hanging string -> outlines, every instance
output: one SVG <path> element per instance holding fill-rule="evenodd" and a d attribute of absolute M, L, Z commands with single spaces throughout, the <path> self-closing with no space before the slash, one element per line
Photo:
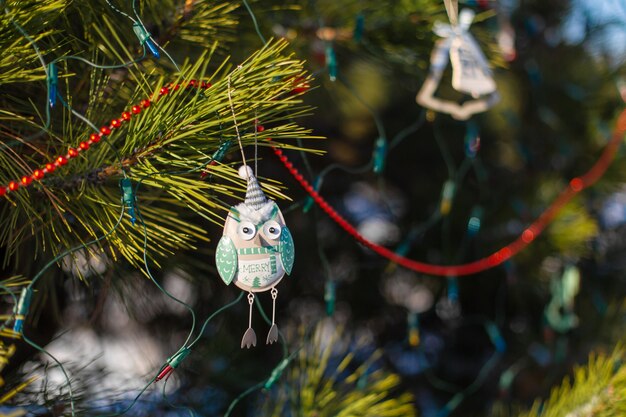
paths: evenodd
<path fill-rule="evenodd" d="M 438 276 L 450 277 L 472 275 L 496 267 L 512 257 L 532 243 L 553 220 L 560 209 L 582 190 L 593 185 L 603 175 L 614 158 L 626 131 L 626 108 L 620 114 L 612 137 L 597 161 L 586 173 L 581 176 L 573 178 L 561 193 L 544 211 L 537 219 L 526 228 L 516 240 L 496 251 L 490 255 L 472 262 L 456 265 L 438 265 L 415 261 L 399 255 L 384 247 L 376 244 L 365 238 L 332 207 L 327 202 L 298 171 L 280 149 L 272 145 L 273 150 L 291 174 L 301 185 L 319 206 L 341 227 L 360 243 L 382 256 L 406 268 L 418 272 Z"/>
<path fill-rule="evenodd" d="M 458 23 L 458 0 L 443 0 L 445 8 L 452 26 L 456 26 Z"/>
<path fill-rule="evenodd" d="M 254 131 L 254 160 L 255 166 L 254 173 L 257 178 L 258 176 L 258 124 L 257 113 L 257 109 L 255 109 Z"/>
<path fill-rule="evenodd" d="M 233 122 L 235 129 L 238 143 L 241 154 L 242 160 L 242 164 L 247 167 L 247 165 L 242 142 L 239 130 L 233 103 L 231 93 L 231 74 L 229 74 L 227 80 L 227 92 L 229 103 L 233 118 Z M 239 65 L 237 68 L 238 69 L 242 68 Z M 246 176 L 248 171 L 246 170 Z"/>

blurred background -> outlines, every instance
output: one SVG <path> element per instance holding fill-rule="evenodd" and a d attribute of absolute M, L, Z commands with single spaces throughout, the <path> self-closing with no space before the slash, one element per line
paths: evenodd
<path fill-rule="evenodd" d="M 530 409 L 535 399 L 542 399 L 593 352 L 611 353 L 624 337 L 626 174 L 623 146 L 599 182 L 575 196 L 531 244 L 506 262 L 479 273 L 460 277 L 426 275 L 398 266 L 361 245 L 319 209 L 267 146 L 258 148 L 258 177 L 281 181 L 289 198 L 278 201 L 296 243 L 296 261 L 292 274 L 280 283 L 276 319 L 284 336 L 278 345 L 264 345 L 264 330 L 258 331 L 260 344 L 250 350 L 239 347 L 248 316 L 248 304 L 241 301 L 209 322 L 193 351 L 168 378 L 153 384 L 137 399 L 137 395 L 185 341 L 191 324 L 188 310 L 168 298 L 136 269 L 106 255 L 84 251 L 63 260 L 51 278 L 42 282 L 28 320 L 30 338 L 45 347 L 71 373 L 73 393 L 69 393 L 63 372 L 52 359 L 20 342 L 2 372 L 7 394 L 31 377 L 38 377 L 0 406 L 0 415 L 69 415 L 70 394 L 84 415 L 119 415 L 140 416 L 224 415 L 247 416 L 500 416 L 535 415 Z M 490 63 L 500 100 L 490 109 L 463 121 L 419 106 L 414 99 L 429 71 L 431 53 L 438 38 L 432 31 L 434 22 L 449 22 L 443 2 L 433 0 L 361 1 L 238 1 L 232 13 L 239 25 L 222 53 L 238 63 L 265 43 L 262 37 L 288 39 L 288 51 L 304 62 L 313 79 L 301 85 L 303 101 L 314 108 L 300 123 L 327 140 L 305 140 L 302 146 L 325 151 L 323 156 L 292 150 L 284 151 L 293 164 L 332 206 L 367 239 L 416 261 L 440 265 L 464 264 L 487 256 L 513 242 L 568 187 L 569 181 L 591 169 L 610 140 L 626 98 L 626 1 L 541 0 L 461 1 L 458 6 L 477 13 L 469 30 Z M 203 226 L 211 241 L 170 257 L 152 272 L 164 289 L 191 306 L 202 320 L 240 295 L 240 290 L 222 284 L 213 265 L 214 251 L 223 229 L 209 222 Z M 582 381 L 587 404 L 610 387 L 594 370 Z M 451 88 L 451 67 L 447 65 L 436 94 L 459 103 L 472 99 Z M 271 297 L 266 292 L 257 296 L 265 315 L 271 312 Z M 166 23 L 145 18 L 146 25 L 156 37 Z M 235 148 L 221 162 L 237 167 L 241 157 Z M 183 48 L 168 48 L 174 60 L 182 63 L 188 51 Z M 258 329 L 265 329 L 261 310 L 254 309 L 253 322 Z M 565 404 L 546 403 L 563 414 L 573 411 Z M 23 272 L 6 265 L 5 276 Z M 226 202 L 233 205 L 241 201 L 240 195 Z M 50 259 L 33 260 L 40 268 Z"/>

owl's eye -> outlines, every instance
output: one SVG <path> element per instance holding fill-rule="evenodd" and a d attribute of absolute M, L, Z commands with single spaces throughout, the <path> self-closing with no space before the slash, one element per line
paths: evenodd
<path fill-rule="evenodd" d="M 244 240 L 251 240 L 256 234 L 256 229 L 254 225 L 250 222 L 248 222 L 244 221 L 239 224 L 238 229 L 238 236 Z"/>
<path fill-rule="evenodd" d="M 263 229 L 265 236 L 271 239 L 276 239 L 280 236 L 281 232 L 281 227 L 276 221 L 270 220 L 264 224 Z"/>

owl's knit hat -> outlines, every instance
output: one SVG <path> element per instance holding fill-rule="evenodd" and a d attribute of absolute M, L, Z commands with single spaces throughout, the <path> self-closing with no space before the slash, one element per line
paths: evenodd
<path fill-rule="evenodd" d="M 264 193 L 260 187 L 256 178 L 251 168 L 247 165 L 243 165 L 239 168 L 238 172 L 240 177 L 247 180 L 247 188 L 245 200 L 245 205 L 255 210 L 261 209 L 267 202 L 267 198 Z"/>

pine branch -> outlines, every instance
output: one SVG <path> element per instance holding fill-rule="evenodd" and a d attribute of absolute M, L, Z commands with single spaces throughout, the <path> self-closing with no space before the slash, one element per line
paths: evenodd
<path fill-rule="evenodd" d="M 409 393 L 396 394 L 400 381 L 400 377 L 385 370 L 377 363 L 380 359 L 380 352 L 375 352 L 361 363 L 357 363 L 353 346 L 348 337 L 343 336 L 343 329 L 329 329 L 320 323 L 310 338 L 306 338 L 304 344 L 297 357 L 285 373 L 279 384 L 264 401 L 262 415 L 281 415 L 286 413 L 296 415 L 313 415 L 321 417 L 352 417 L 376 415 L 382 417 L 408 417 L 416 415 L 412 397 Z"/>
<path fill-rule="evenodd" d="M 238 22 L 234 17 L 233 13 L 240 5 L 234 2 L 221 2 L 218 4 L 204 0 L 186 0 L 184 6 L 177 9 L 177 13 L 174 19 L 175 23 L 169 26 L 165 36 L 167 39 L 176 38 L 182 41 L 190 43 L 197 46 L 205 46 L 208 39 L 214 42 L 217 41 L 221 47 L 233 41 L 235 37 L 235 30 Z"/>
<path fill-rule="evenodd" d="M 193 249 L 195 241 L 206 240 L 205 231 L 192 219 L 196 216 L 221 224 L 220 212 L 227 206 L 220 197 L 243 193 L 245 188 L 233 169 L 223 164 L 211 168 L 214 178 L 222 183 L 203 181 L 198 173 L 211 161 L 211 156 L 225 140 L 237 144 L 235 120 L 244 146 L 254 144 L 259 135 L 254 133 L 255 119 L 267 126 L 263 134 L 278 140 L 310 137 L 309 132 L 290 121 L 293 117 L 307 114 L 309 110 L 291 91 L 294 79 L 306 78 L 301 62 L 280 53 L 287 47 L 286 42 L 274 42 L 254 54 L 240 66 L 229 72 L 223 71 L 230 65 L 223 61 L 210 76 L 204 77 L 212 54 L 203 55 L 197 62 L 184 64 L 177 82 L 193 79 L 207 79 L 214 84 L 205 90 L 180 88 L 157 101 L 157 93 L 150 95 L 153 104 L 102 143 L 55 171 L 54 177 L 8 196 L 9 204 L 2 206 L 0 244 L 7 247 L 8 258 L 16 256 L 22 244 L 34 245 L 34 257 L 44 248 L 50 248 L 55 255 L 79 242 L 85 242 L 106 235 L 114 228 L 121 213 L 119 180 L 124 169 L 137 186 L 141 182 L 137 196 L 140 211 L 148 230 L 147 244 L 150 258 L 162 257 L 180 249 Z M 0 180 L 5 182 L 31 172 L 36 167 L 65 153 L 68 145 L 75 146 L 89 135 L 87 127 L 76 125 L 70 113 L 56 141 L 29 143 L 29 152 L 18 153 L 9 147 L 0 153 Z M 147 91 L 159 91 L 166 81 L 161 74 L 153 76 L 132 68 L 129 72 L 130 81 L 106 86 L 119 86 L 119 94 L 105 98 L 102 91 L 93 91 L 89 96 L 102 98 L 101 102 L 91 101 L 87 116 L 99 126 L 109 124 L 103 117 L 111 107 L 130 108 Z M 106 240 L 98 243 L 101 248 L 107 248 L 106 242 L 112 245 L 108 250 L 114 259 L 118 253 L 135 265 L 143 263 L 144 232 L 141 227 L 131 225 L 126 218 Z M 74 189 L 59 185 L 59 177 L 76 185 Z M 277 187 L 269 187 L 270 194 L 278 194 Z M 77 176 L 89 179 L 76 184 Z M 229 99 L 229 84 L 234 116 Z"/>
<path fill-rule="evenodd" d="M 544 403 L 537 401 L 528 412 L 523 413 L 518 417 L 576 417 L 591 416 L 614 417 L 621 416 L 626 408 L 626 366 L 623 365 L 624 351 L 622 347 L 618 345 L 610 355 L 591 355 L 587 365 L 575 369 L 573 379 L 565 378 L 561 386 L 554 388 L 548 400 Z"/>
<path fill-rule="evenodd" d="M 0 56 L 0 85 L 29 81 L 46 80 L 45 72 L 39 61 L 38 54 L 32 43 L 40 44 L 52 36 L 57 30 L 45 30 L 45 25 L 50 19 L 54 19 L 63 13 L 67 5 L 67 0 L 41 0 L 17 1 L 13 0 L 0 3 L 0 48 L 3 52 Z M 51 51 L 44 47 L 39 51 L 43 55 Z M 30 36 L 30 42 L 26 35 Z"/>

